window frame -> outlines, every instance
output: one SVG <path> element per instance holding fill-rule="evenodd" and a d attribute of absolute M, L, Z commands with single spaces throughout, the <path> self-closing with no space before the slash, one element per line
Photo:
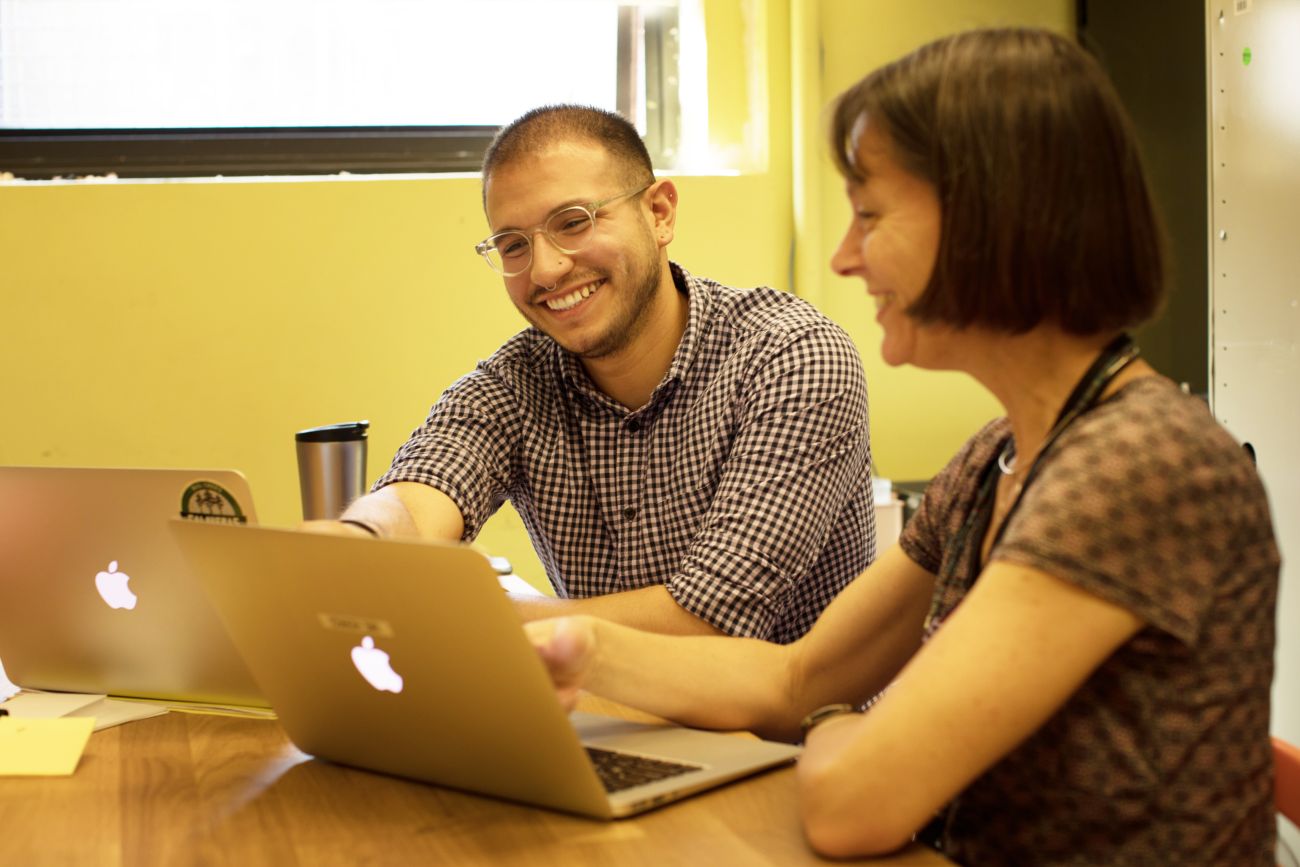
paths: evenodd
<path fill-rule="evenodd" d="M 382 126 L 54 129 L 0 129 L 0 171 L 27 180 L 113 175 L 122 178 L 478 172 L 484 153 L 498 126 Z M 647 146 L 656 165 L 672 165 L 678 145 L 677 18 L 675 6 L 648 17 L 637 5 L 620 5 L 618 23 L 617 111 L 629 120 L 644 122 Z M 641 77 L 643 70 L 646 96 L 642 99 Z"/>

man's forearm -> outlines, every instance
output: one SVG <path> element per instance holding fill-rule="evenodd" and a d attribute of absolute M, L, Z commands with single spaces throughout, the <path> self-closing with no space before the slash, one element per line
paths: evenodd
<path fill-rule="evenodd" d="M 349 505 L 340 518 L 344 521 L 354 521 L 374 530 L 378 536 L 386 538 L 421 538 L 455 542 L 460 541 L 464 527 L 463 518 L 452 500 L 440 491 L 419 483 L 399 482 L 359 498 Z"/>
<path fill-rule="evenodd" d="M 715 627 L 682 608 L 661 584 L 602 596 L 579 599 L 560 599 L 519 594 L 510 594 L 524 621 L 538 620 L 569 615 L 584 614 L 652 632 L 677 635 L 719 635 L 724 634 Z"/>

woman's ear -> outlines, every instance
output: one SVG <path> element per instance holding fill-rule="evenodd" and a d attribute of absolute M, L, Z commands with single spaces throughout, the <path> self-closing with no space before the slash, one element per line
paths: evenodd
<path fill-rule="evenodd" d="M 678 200 L 678 191 L 671 180 L 664 179 L 658 181 L 650 187 L 648 201 L 653 221 L 652 230 L 659 248 L 665 247 L 674 239 L 676 211 Z"/>

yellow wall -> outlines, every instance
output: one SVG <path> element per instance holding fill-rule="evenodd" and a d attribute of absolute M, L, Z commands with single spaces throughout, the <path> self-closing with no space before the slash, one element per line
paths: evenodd
<path fill-rule="evenodd" d="M 810 13 L 804 5 L 805 26 L 820 39 L 821 70 L 816 97 L 809 95 L 795 108 L 803 113 L 796 119 L 809 143 L 803 164 L 810 165 L 804 200 L 795 205 L 801 211 L 798 272 L 804 293 L 815 299 L 821 309 L 847 329 L 862 353 L 868 381 L 873 450 L 878 475 L 896 479 L 929 479 L 982 423 L 1002 413 L 999 406 L 974 381 L 962 375 L 887 367 L 879 357 L 880 330 L 874 321 L 875 312 L 859 280 L 833 276 L 827 264 L 849 217 L 842 181 L 826 155 L 824 111 L 835 95 L 875 68 L 928 41 L 959 30 L 982 26 L 1035 25 L 1073 33 L 1074 0 L 914 0 L 905 4 L 871 0 L 821 0 Z M 809 51 L 810 34 L 796 50 Z"/>
<path fill-rule="evenodd" d="M 236 467 L 248 475 L 263 523 L 291 526 L 300 516 L 292 433 L 305 426 L 363 418 L 371 420 L 370 477 L 376 477 L 440 391 L 522 325 L 496 279 L 471 251 L 485 231 L 474 177 L 0 185 L 0 464 Z M 728 25 L 709 39 L 730 70 L 736 93 L 711 93 L 712 103 L 766 108 L 720 139 L 745 142 L 766 133 L 759 169 L 738 177 L 680 177 L 681 211 L 673 256 L 692 270 L 737 285 L 767 284 L 790 289 L 796 208 L 803 210 L 798 291 L 818 303 L 857 338 L 868 370 L 876 454 L 881 473 L 902 478 L 929 475 L 977 425 L 997 411 L 965 382 L 883 368 L 875 354 L 877 338 L 859 286 L 830 276 L 826 265 L 845 212 L 820 138 L 792 120 L 791 105 L 820 106 L 873 65 L 943 31 L 993 20 L 1068 23 L 1067 0 L 895 3 L 842 0 L 790 4 L 784 0 L 709 0 L 734 4 L 734 14 L 709 14 Z M 516 517 L 503 513 L 483 533 L 484 547 L 512 558 L 521 574 L 537 583 L 543 577 Z M 802 131 L 804 148 L 792 171 L 792 140 Z M 827 230 L 809 237 L 806 225 L 820 221 Z"/>
<path fill-rule="evenodd" d="M 361 418 L 372 421 L 370 475 L 377 476 L 441 390 L 518 329 L 521 321 L 494 276 L 471 251 L 484 232 L 476 179 L 0 186 L 0 288 L 4 337 L 0 342 L 0 464 L 232 466 L 247 473 L 263 523 L 290 525 L 300 517 L 292 433 L 305 426 Z M 682 179 L 679 257 L 691 267 L 745 284 L 767 281 L 787 267 L 788 219 L 763 177 Z M 523 563 L 531 556 L 526 543 L 494 526 L 484 543 Z M 725 205 L 750 218 L 721 225 L 707 218 Z"/>

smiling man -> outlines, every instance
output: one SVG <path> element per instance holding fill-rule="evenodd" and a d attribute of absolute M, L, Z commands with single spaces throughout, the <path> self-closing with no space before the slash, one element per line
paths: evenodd
<path fill-rule="evenodd" d="M 584 612 L 657 632 L 724 633 L 787 643 L 801 636 L 840 589 L 874 558 L 874 533 L 866 393 L 859 355 L 844 332 L 800 299 L 768 288 L 736 289 L 693 276 L 667 258 L 675 230 L 679 194 L 671 180 L 656 180 L 648 154 L 634 127 L 617 115 L 588 107 L 558 106 L 533 110 L 500 131 L 484 158 L 482 198 L 491 234 L 475 249 L 501 277 L 510 298 L 530 325 L 447 390 L 368 494 L 348 507 L 334 531 L 469 541 L 507 499 L 522 517 L 558 598 L 515 597 L 525 619 Z"/>

